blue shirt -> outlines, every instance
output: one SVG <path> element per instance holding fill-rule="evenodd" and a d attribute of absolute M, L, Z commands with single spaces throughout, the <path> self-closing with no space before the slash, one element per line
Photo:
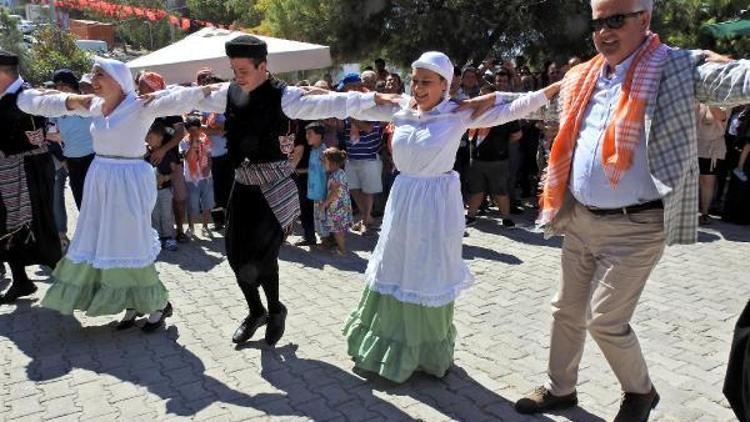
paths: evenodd
<path fill-rule="evenodd" d="M 605 209 L 620 208 L 656 200 L 661 198 L 649 170 L 644 128 L 641 133 L 641 140 L 634 153 L 633 165 L 622 176 L 615 189 L 611 187 L 604 170 L 602 152 L 604 134 L 617 105 L 623 83 L 634 56 L 633 55 L 615 67 L 614 75 L 607 77 L 606 64 L 597 81 L 596 86 L 586 110 L 577 142 L 573 160 L 569 187 L 576 200 L 586 206 Z"/>
<path fill-rule="evenodd" d="M 56 125 L 61 135 L 64 144 L 63 151 L 63 155 L 68 158 L 78 158 L 87 156 L 94 153 L 91 131 L 91 127 L 92 119 L 87 117 L 73 116 L 65 116 L 54 119 Z"/>
<path fill-rule="evenodd" d="M 381 144 L 381 129 L 379 124 L 375 123 L 372 130 L 368 133 L 364 133 L 360 132 L 359 140 L 353 143 L 350 136 L 351 127 L 351 123 L 348 118 L 345 122 L 345 145 L 348 157 L 351 160 L 376 160 Z"/>
<path fill-rule="evenodd" d="M 308 166 L 308 175 L 307 198 L 314 201 L 323 201 L 327 194 L 327 177 L 325 169 L 323 165 L 322 156 L 323 146 L 313 147 L 310 150 Z"/>

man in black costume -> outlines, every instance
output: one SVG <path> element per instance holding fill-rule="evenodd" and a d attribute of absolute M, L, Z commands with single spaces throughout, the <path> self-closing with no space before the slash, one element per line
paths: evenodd
<path fill-rule="evenodd" d="M 265 341 L 274 346 L 283 335 L 287 310 L 279 299 L 279 279 L 278 256 L 280 247 L 301 212 L 291 159 L 294 148 L 294 126 L 291 119 L 313 120 L 331 117 L 342 119 L 376 105 L 375 94 L 367 95 L 356 93 L 305 96 L 309 91 L 296 87 L 289 87 L 284 83 L 272 78 L 267 71 L 267 47 L 264 41 L 252 36 L 242 35 L 226 43 L 226 49 L 235 77 L 232 83 L 214 85 L 214 92 L 198 106 L 203 111 L 224 113 L 229 162 L 234 170 L 234 182 L 228 206 L 228 221 L 226 233 L 226 249 L 229 263 L 246 298 L 250 313 L 233 335 L 233 342 L 240 343 L 247 341 L 259 327 L 267 324 Z M 267 299 L 268 311 L 263 307 L 258 290 L 259 285 L 263 287 Z M 380 99 L 383 103 L 396 100 Z"/>
<path fill-rule="evenodd" d="M 13 280 L 11 287 L 0 297 L 0 304 L 11 304 L 19 298 L 33 294 L 38 289 L 25 273 L 25 266 L 42 264 L 53 268 L 61 257 L 61 247 L 54 221 L 52 206 L 53 200 L 54 166 L 45 143 L 46 118 L 28 115 L 19 109 L 16 102 L 19 94 L 29 87 L 19 75 L 19 59 L 16 55 L 0 50 L 0 147 L 0 261 L 8 262 L 11 269 Z"/>
<path fill-rule="evenodd" d="M 290 136 L 290 119 L 285 116 L 281 108 L 281 98 L 286 84 L 269 77 L 267 71 L 267 48 L 264 42 L 252 36 L 241 36 L 225 44 L 235 77 L 226 90 L 225 126 L 229 163 L 234 170 L 235 178 L 227 209 L 226 249 L 229 263 L 235 274 L 250 311 L 249 315 L 234 333 L 233 340 L 237 344 L 249 340 L 257 329 L 267 324 L 265 338 L 268 344 L 274 345 L 283 335 L 287 310 L 279 299 L 279 276 L 278 257 L 280 248 L 289 229 L 299 214 L 299 205 L 295 183 L 291 177 L 294 171 L 290 164 L 289 154 L 293 148 L 293 140 Z M 262 304 L 259 292 L 261 285 L 265 293 L 268 310 Z"/>

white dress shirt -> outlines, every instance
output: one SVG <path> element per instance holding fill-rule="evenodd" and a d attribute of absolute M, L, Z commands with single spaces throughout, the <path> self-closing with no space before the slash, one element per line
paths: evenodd
<path fill-rule="evenodd" d="M 625 78 L 634 56 L 632 54 L 628 59 L 616 66 L 613 75 L 607 76 L 607 65 L 604 66 L 586 110 L 575 149 L 569 186 L 571 192 L 577 201 L 588 207 L 607 209 L 626 207 L 656 200 L 661 197 L 652 178 L 649 167 L 645 134 L 645 128 L 641 130 L 640 142 L 633 153 L 633 166 L 624 172 L 616 188 L 612 188 L 605 173 L 602 156 L 602 150 L 605 132 L 615 111 Z"/>

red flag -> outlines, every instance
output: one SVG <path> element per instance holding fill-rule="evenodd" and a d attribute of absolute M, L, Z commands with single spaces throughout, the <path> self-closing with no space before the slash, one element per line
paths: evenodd
<path fill-rule="evenodd" d="M 174 26 L 180 26 L 180 19 L 175 16 L 170 15 L 169 18 L 169 23 Z"/>
<path fill-rule="evenodd" d="M 190 20 L 186 18 L 182 18 L 182 29 L 187 31 L 188 30 L 190 29 L 191 24 Z"/>

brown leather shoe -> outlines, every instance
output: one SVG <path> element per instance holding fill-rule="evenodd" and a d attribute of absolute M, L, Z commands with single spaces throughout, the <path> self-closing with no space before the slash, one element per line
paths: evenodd
<path fill-rule="evenodd" d="M 628 393 L 624 393 L 621 402 L 620 409 L 613 422 L 644 422 L 648 421 L 651 411 L 659 404 L 660 397 L 653 386 L 651 392 L 644 394 Z"/>
<path fill-rule="evenodd" d="M 561 396 L 554 396 L 545 386 L 540 386 L 525 397 L 517 401 L 515 405 L 516 411 L 521 414 L 532 414 L 541 413 L 550 410 L 558 410 L 576 406 L 578 403 L 577 394 L 575 391 L 569 395 Z"/>

